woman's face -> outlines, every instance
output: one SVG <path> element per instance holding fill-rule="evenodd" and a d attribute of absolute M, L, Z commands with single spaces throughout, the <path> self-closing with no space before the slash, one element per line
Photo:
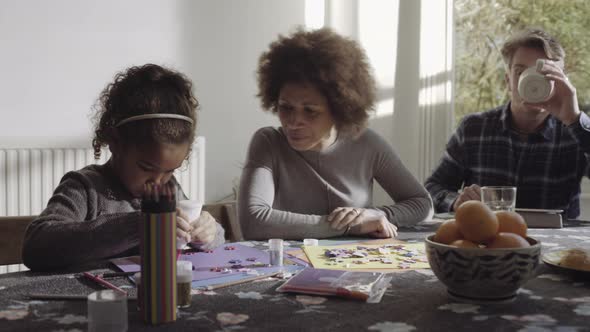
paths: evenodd
<path fill-rule="evenodd" d="M 114 144 L 111 148 L 113 155 L 111 162 L 113 168 L 120 180 L 134 197 L 140 197 L 143 193 L 145 183 L 152 183 L 160 185 L 167 183 L 172 177 L 174 170 L 180 167 L 188 154 L 190 145 L 189 143 L 177 144 L 167 144 L 163 143 L 148 147 L 138 147 L 126 144 L 122 146 L 118 144 Z"/>
<path fill-rule="evenodd" d="M 337 135 L 334 122 L 328 102 L 326 98 L 314 85 L 305 83 L 285 83 L 280 91 L 277 108 L 278 116 L 285 134 L 290 145 L 294 149 L 300 151 L 320 151 L 334 142 Z"/>

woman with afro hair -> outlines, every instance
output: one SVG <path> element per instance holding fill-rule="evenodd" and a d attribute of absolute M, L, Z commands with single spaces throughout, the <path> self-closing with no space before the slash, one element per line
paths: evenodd
<path fill-rule="evenodd" d="M 258 130 L 252 138 L 242 175 L 238 199 L 239 219 L 247 239 L 283 238 L 287 239 L 324 238 L 340 236 L 367 236 L 379 238 L 395 237 L 399 226 L 413 225 L 432 216 L 432 202 L 428 193 L 404 165 L 390 145 L 374 131 L 367 128 L 367 120 L 375 104 L 376 88 L 365 53 L 356 42 L 341 36 L 327 28 L 311 31 L 298 30 L 289 36 L 280 36 L 259 59 L 257 78 L 262 108 L 278 115 L 280 128 L 266 127 Z M 387 206 L 374 206 L 372 201 L 373 183 L 374 179 L 384 188 L 395 203 Z"/>

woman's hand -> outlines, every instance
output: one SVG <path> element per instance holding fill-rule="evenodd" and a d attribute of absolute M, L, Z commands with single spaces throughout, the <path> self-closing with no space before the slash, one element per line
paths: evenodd
<path fill-rule="evenodd" d="M 369 221 L 373 220 L 377 220 L 386 215 L 380 210 L 349 207 L 340 207 L 335 209 L 334 209 L 327 219 L 333 229 L 341 230 L 346 229 L 350 227 L 356 226 Z"/>
<path fill-rule="evenodd" d="M 374 209 L 370 209 L 347 207 L 338 207 L 328 217 L 328 222 L 330 222 L 332 228 L 340 230 L 349 229 L 349 234 L 354 235 L 367 235 L 379 238 L 389 238 L 397 236 L 397 227 L 389 222 L 382 211 Z"/>
<path fill-rule="evenodd" d="M 374 219 L 355 226 L 351 227 L 349 234 L 354 235 L 368 235 L 372 237 L 379 238 L 390 238 L 397 237 L 397 227 L 391 223 L 383 216 L 378 219 Z"/>

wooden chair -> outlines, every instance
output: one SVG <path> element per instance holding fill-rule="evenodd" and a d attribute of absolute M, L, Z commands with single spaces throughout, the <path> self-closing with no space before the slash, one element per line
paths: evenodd
<path fill-rule="evenodd" d="M 25 231 L 28 225 L 36 216 L 10 216 L 6 217 L 0 217 L 0 265 L 21 264 L 22 260 L 21 252 L 24 239 Z"/>
<path fill-rule="evenodd" d="M 222 226 L 225 230 L 225 236 L 226 240 L 233 242 L 242 241 L 244 240 L 240 225 L 237 220 L 236 207 L 236 202 L 223 202 L 225 203 L 206 204 L 203 206 L 203 210 L 209 212 Z"/>

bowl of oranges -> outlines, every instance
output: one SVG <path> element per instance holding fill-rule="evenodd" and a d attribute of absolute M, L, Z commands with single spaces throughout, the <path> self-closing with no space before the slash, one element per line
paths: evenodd
<path fill-rule="evenodd" d="M 485 303 L 493 302 L 500 303 L 514 300 L 517 291 L 525 282 L 534 277 L 539 264 L 541 245 L 539 241 L 527 236 L 527 226 L 524 220 L 518 213 L 510 211 L 493 212 L 487 205 L 478 201 L 467 201 L 458 207 L 454 219 L 448 220 L 441 224 L 434 235 L 430 235 L 425 241 L 427 257 L 434 274 L 446 287 L 451 298 L 463 302 Z"/>

